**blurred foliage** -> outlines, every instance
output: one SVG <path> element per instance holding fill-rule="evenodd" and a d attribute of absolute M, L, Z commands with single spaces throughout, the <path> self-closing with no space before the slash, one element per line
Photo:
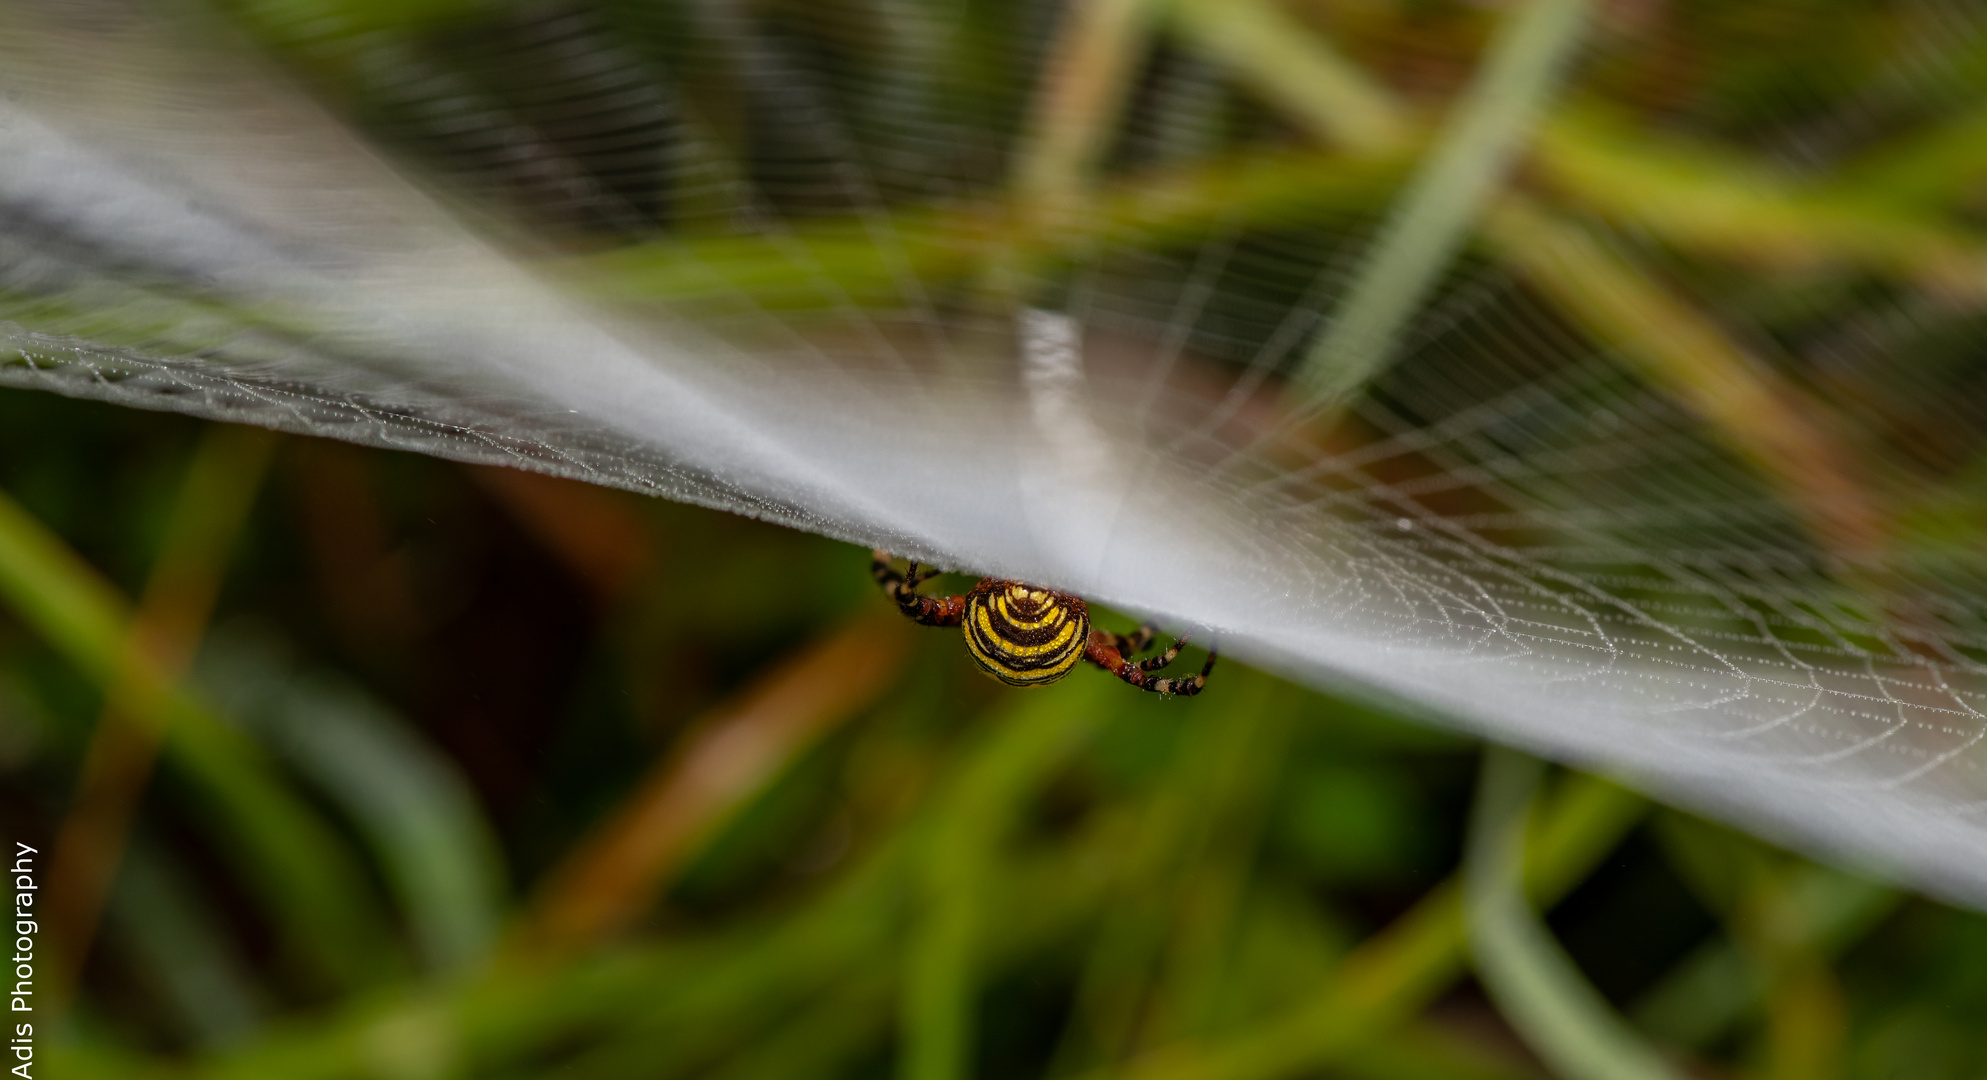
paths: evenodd
<path fill-rule="evenodd" d="M 1156 701 L 1090 672 L 1028 694 L 976 674 L 955 634 L 908 632 L 874 593 L 861 550 L 732 517 L 521 474 L 240 432 L 10 390 L 0 400 L 0 807 L 7 833 L 53 853 L 48 949 L 64 979 L 46 1063 L 69 1077 L 1231 1077 L 1531 1077 L 1584 1060 L 1711 1076 L 1964 1078 L 1987 1072 L 1987 919 L 1893 891 L 1565 771 L 1472 815 L 1482 747 L 1362 702 L 1320 696 L 1227 661 L 1198 700 Z M 887 296 L 902 258 L 921 281 L 976 281 L 984 254 L 966 241 L 1006 225 L 1003 258 L 1048 260 L 1127 220 L 1157 242 L 1226 226 L 1329 250 L 1310 225 L 1380 211 L 1428 133 L 1417 112 L 1457 91 L 1491 31 L 1490 4 L 1174 4 L 1199 49 L 1160 44 L 1153 87 L 1123 97 L 1134 129 L 1189 105 L 1224 153 L 1181 167 L 1168 136 L 1040 169 L 1024 207 L 985 191 L 939 200 L 932 178 L 1007 174 L 981 140 L 936 133 L 1025 129 L 1035 71 L 1012 57 L 1049 36 L 1048 8 L 961 4 L 970 32 L 939 39 L 871 32 L 891 4 L 758 4 L 837 81 L 826 89 L 850 118 L 912 108 L 900 143 L 870 149 L 903 248 L 886 257 L 830 186 L 776 180 L 821 132 L 783 114 L 762 75 L 683 48 L 727 6 L 605 3 L 552 15 L 494 3 L 241 0 L 227 13 L 351 116 L 454 183 L 473 211 L 518 214 L 607 294 L 692 304 L 739 292 L 760 312 Z M 1745 359 L 1714 322 L 1583 240 L 1580 221 L 1621 219 L 1682 256 L 1727 260 L 1750 277 L 1717 299 L 1793 337 L 1823 297 L 1885 281 L 1952 297 L 1976 288 L 1983 141 L 1976 41 L 1929 42 L 1948 76 L 1854 132 L 1828 178 L 1651 133 L 1669 121 L 1741 147 L 1865 94 L 1908 19 L 1882 4 L 1618 4 L 1583 82 L 1614 105 L 1563 108 L 1544 125 L 1522 199 L 1499 204 L 1476 245 L 1520 268 L 1550 245 L 1589 259 L 1582 274 L 1532 267 L 1533 285 L 1603 342 L 1663 323 L 1677 338 L 1633 358 L 1642 376 L 1704 410 L 1738 450 L 1791 485 L 1820 484 L 1803 432 L 1773 427 L 1788 384 L 1760 374 L 1711 407 Z M 691 78 L 655 111 L 681 122 L 670 141 L 574 141 L 542 155 L 593 172 L 550 179 L 437 104 L 489 106 L 555 143 L 563 94 L 592 76 L 554 61 L 606 49 Z M 934 51 L 937 85 L 869 86 L 865 66 L 887 48 Z M 726 195 L 726 177 L 756 177 L 782 227 L 771 235 Z M 1939 312 L 1956 383 L 1972 378 L 1966 316 Z M 1215 83 L 1204 66 L 1255 50 L 1248 95 Z M 1116 170 L 1073 222 L 1053 206 L 1097 168 Z M 1396 60 L 1380 83 L 1307 39 Z M 1629 43 L 1644 7 L 1665 13 L 1662 47 Z M 1980 469 L 1970 440 L 1934 463 L 1964 479 Z M 1584 302 L 1581 279 L 1608 281 L 1616 308 Z M 1924 509 L 1957 544 L 1979 532 Z M 1880 146 L 1876 129 L 1909 122 L 1913 136 Z M 1601 1023 L 1619 1051 L 1579 1048 Z"/>
<path fill-rule="evenodd" d="M 45 1051 L 61 1076 L 1100 1076 L 1540 1076 L 1545 1071 L 1469 976 L 1458 872 L 1478 744 L 1224 663 L 1200 699 L 1159 701 L 1091 672 L 1040 692 L 1010 691 L 977 674 L 953 633 L 902 634 L 867 578 L 865 551 L 737 518 L 534 477 L 320 443 L 282 442 L 237 536 L 218 538 L 226 574 L 186 683 L 154 707 L 171 729 L 141 799 L 68 1014 Z M 1557 776 L 1533 825 L 1529 876 L 1571 961 L 1655 1047 L 1712 1075 L 1973 1076 L 1987 1063 L 1965 1019 L 1987 1006 L 1987 919 L 1888 891 L 1572 774 Z M 12 391 L 0 397 L 0 487 L 9 499 L 8 566 L 25 531 L 48 542 L 50 575 L 14 583 L 0 628 L 0 730 L 7 834 L 50 849 L 75 813 L 83 764 L 109 728 L 105 674 L 30 610 L 31 594 L 94 589 L 145 595 L 184 500 L 212 497 L 187 479 L 223 448 L 253 477 L 240 436 L 183 419 Z M 836 711 L 788 728 L 774 685 L 829 642 L 878 652 Z M 723 733 L 788 739 L 737 800 L 683 804 L 684 762 Z M 644 859 L 598 839 L 629 820 L 674 830 L 660 803 L 709 817 L 677 856 L 588 877 L 587 859 Z M 328 885 L 270 870 L 226 792 L 258 789 L 276 810 L 267 843 L 312 853 Z M 576 880 L 628 891 L 623 919 L 563 937 L 544 933 L 547 914 Z M 316 886 L 350 906 L 327 916 L 286 892 Z M 205 723 L 229 754 L 177 749 Z M 79 939 L 60 900 L 48 942 Z"/>

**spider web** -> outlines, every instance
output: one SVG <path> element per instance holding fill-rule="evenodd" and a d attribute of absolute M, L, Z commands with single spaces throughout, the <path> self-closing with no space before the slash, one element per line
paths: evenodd
<path fill-rule="evenodd" d="M 1982 572 L 1985 245 L 1976 228 L 1987 51 L 1981 10 L 1939 2 L 1797 15 L 1759 30 L 1785 51 L 1860 35 L 1826 80 L 1804 67 L 1752 91 L 1690 92 L 1638 38 L 1655 33 L 1713 67 L 1726 50 L 1765 49 L 1705 14 L 1593 10 L 1545 110 L 1519 126 L 1522 153 L 1377 337 L 1323 347 L 1387 246 L 1398 201 L 1512 12 L 1441 8 L 1411 41 L 1261 3 L 1172 15 L 1134 2 L 986 6 L 925 0 L 423 7 L 400 23 L 330 2 L 215 12 L 95 5 L 16 6 L 0 24 L 0 383 L 568 476 L 742 512 L 948 565 L 1040 582 L 1220 635 L 1224 651 L 1339 691 L 1382 695 L 1429 718 L 1597 768 L 1808 850 L 1873 866 L 1965 903 L 1987 903 L 1987 581 Z M 1251 26 L 1311 52 L 1242 65 Z"/>

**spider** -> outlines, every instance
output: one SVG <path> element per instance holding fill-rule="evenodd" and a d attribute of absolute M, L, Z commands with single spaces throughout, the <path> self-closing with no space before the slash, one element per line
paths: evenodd
<path fill-rule="evenodd" d="M 872 575 L 906 617 L 929 627 L 963 626 L 970 655 L 989 676 L 1016 687 L 1042 686 L 1062 679 L 1082 658 L 1140 689 L 1170 696 L 1194 696 L 1202 690 L 1217 658 L 1211 649 L 1201 672 L 1189 678 L 1166 679 L 1153 674 L 1173 662 L 1186 640 L 1184 636 L 1160 654 L 1141 661 L 1130 659 L 1150 645 L 1155 629 L 1146 624 L 1129 636 L 1091 630 L 1086 603 L 1077 596 L 1015 581 L 984 578 L 965 596 L 930 597 L 917 594 L 917 587 L 940 571 L 919 572 L 919 564 L 912 561 L 906 574 L 896 570 L 888 553 L 872 550 Z"/>

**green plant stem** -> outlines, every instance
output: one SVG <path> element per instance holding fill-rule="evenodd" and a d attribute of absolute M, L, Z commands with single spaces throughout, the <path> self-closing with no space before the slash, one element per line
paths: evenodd
<path fill-rule="evenodd" d="M 1561 948 L 1525 899 L 1522 881 L 1526 833 L 1537 789 L 1547 769 L 1543 762 L 1494 745 L 1486 750 L 1469 836 L 1466 873 L 1466 912 L 1471 948 L 1479 978 L 1503 1015 L 1558 1075 L 1584 1080 L 1677 1080 L 1679 1074 L 1620 1018 Z"/>
<path fill-rule="evenodd" d="M 1361 155 L 1374 155 L 1394 149 L 1411 135 L 1411 124 L 1404 108 L 1363 70 L 1322 43 L 1311 29 L 1267 0 L 1173 0 L 1172 9 L 1177 25 L 1188 43 L 1224 63 L 1276 105 L 1319 134 L 1327 143 Z"/>
<path fill-rule="evenodd" d="M 756 236 L 686 236 L 668 243 L 640 244 L 558 264 L 592 294 L 620 303 L 691 305 L 707 310 L 748 299 L 758 309 L 791 314 L 821 310 L 843 297 L 875 307 L 900 304 L 903 272 L 931 285 L 972 276 L 996 242 L 1022 266 L 1066 258 L 1105 237 L 1135 237 L 1152 248 L 1194 242 L 1212 228 L 1243 228 L 1299 218 L 1351 217 L 1387 203 L 1407 173 L 1413 139 L 1378 157 L 1282 150 L 1250 152 L 1226 161 L 1169 168 L 1117 178 L 1084 192 L 1085 212 L 1050 229 L 1017 202 L 898 209 L 889 222 L 898 250 L 885 252 L 862 221 L 833 219 L 796 224 L 778 241 Z M 1987 244 L 1968 230 L 1914 210 L 1868 204 L 1828 190 L 1808 191 L 1746 159 L 1636 133 L 1636 138 L 1570 109 L 1540 125 L 1532 159 L 1536 175 L 1559 198 L 1689 252 L 1760 267 L 1797 270 L 1831 266 L 1883 274 L 1964 301 L 1987 295 Z"/>
<path fill-rule="evenodd" d="M 1937 210 L 1973 195 L 1987 175 L 1987 108 L 1976 103 L 1924 130 L 1914 131 L 1870 151 L 1867 156 L 1849 163 L 1831 182 L 1831 188 L 1865 198 L 1874 197 L 1900 209 Z"/>
<path fill-rule="evenodd" d="M 1976 305 L 1987 300 L 1987 246 L 1976 230 L 1918 207 L 1873 197 L 1863 188 L 1806 184 L 1746 155 L 1656 135 L 1592 110 L 1565 109 L 1540 129 L 1535 157 L 1537 178 L 1557 194 L 1624 227 L 1651 233 L 1679 249 L 1764 270 L 1801 274 L 1823 268 L 1863 269 L 1913 284 L 1952 301 Z"/>
<path fill-rule="evenodd" d="M 1443 271 L 1462 249 L 1476 221 L 1520 154 L 1590 21 L 1591 0 L 1527 0 L 1505 23 L 1408 184 L 1397 199 L 1326 332 L 1318 338 L 1295 375 L 1292 391 L 1300 412 L 1335 401 L 1361 387 L 1389 363 L 1405 325 L 1431 294 Z"/>
<path fill-rule="evenodd" d="M 1398 152 L 1367 159 L 1307 150 L 1257 151 L 1210 163 L 1169 167 L 1124 177 L 1088 193 L 1084 215 L 1064 219 L 1055 231 L 1005 201 L 899 209 L 889 219 L 897 250 L 884 252 L 862 220 L 838 219 L 797 224 L 777 240 L 761 236 L 693 236 L 566 260 L 554 266 L 595 296 L 618 303 L 692 305 L 706 311 L 749 297 L 754 309 L 789 314 L 820 310 L 834 300 L 822 282 L 859 303 L 887 306 L 903 303 L 897 277 L 904 266 L 928 285 L 968 277 L 983 264 L 989 244 L 1004 245 L 1023 264 L 1067 257 L 1104 237 L 1139 236 L 1152 245 L 1193 242 L 1214 226 L 1245 227 L 1304 217 L 1348 215 L 1382 202 L 1407 170 L 1405 146 Z"/>

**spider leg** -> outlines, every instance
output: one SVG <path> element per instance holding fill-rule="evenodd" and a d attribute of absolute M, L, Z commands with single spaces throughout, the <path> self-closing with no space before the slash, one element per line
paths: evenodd
<path fill-rule="evenodd" d="M 1099 631 L 1092 634 L 1085 651 L 1085 659 L 1139 689 L 1169 696 L 1192 696 L 1201 692 L 1216 661 L 1216 654 L 1211 648 L 1206 663 L 1198 674 L 1189 678 L 1171 679 L 1157 677 L 1152 672 L 1170 662 L 1178 653 L 1182 642 L 1177 642 L 1167 652 L 1142 663 L 1126 659 L 1116 646 L 1120 636 Z"/>
<path fill-rule="evenodd" d="M 1122 656 L 1128 658 L 1147 649 L 1156 633 L 1155 627 L 1149 623 L 1141 626 L 1130 635 L 1111 634 L 1114 645 Z"/>
<path fill-rule="evenodd" d="M 1140 670 L 1149 672 L 1162 669 L 1169 665 L 1177 656 L 1188 640 L 1190 635 L 1184 635 L 1179 638 L 1165 651 L 1155 656 L 1139 662 Z"/>
<path fill-rule="evenodd" d="M 872 549 L 872 574 L 886 595 L 894 601 L 902 614 L 920 624 L 940 627 L 957 626 L 962 622 L 965 606 L 965 596 L 951 596 L 940 598 L 920 596 L 916 592 L 916 586 L 939 572 L 934 570 L 919 576 L 917 563 L 911 562 L 909 578 L 895 569 L 890 555 L 878 549 Z"/>

